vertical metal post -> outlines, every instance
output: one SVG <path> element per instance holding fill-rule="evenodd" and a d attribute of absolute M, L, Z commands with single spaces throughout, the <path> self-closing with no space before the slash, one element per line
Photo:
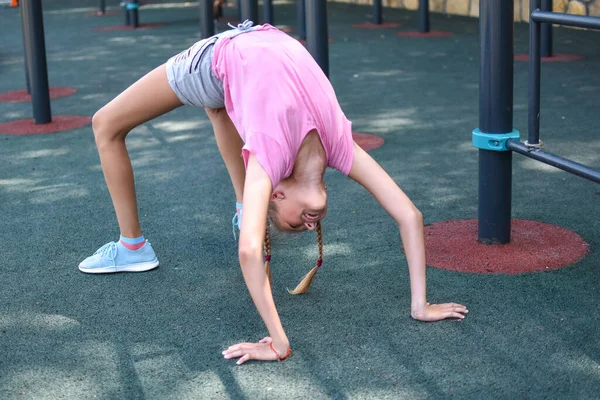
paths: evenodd
<path fill-rule="evenodd" d="M 552 55 L 553 39 L 552 24 L 543 23 L 545 24 L 541 24 L 541 57 L 551 57 Z M 541 0 L 541 11 L 553 11 L 553 0 Z"/>
<path fill-rule="evenodd" d="M 242 15 L 242 1 L 244 0 L 237 0 L 237 16 L 238 22 L 243 22 Z"/>
<path fill-rule="evenodd" d="M 130 26 L 131 24 L 131 18 L 130 13 L 128 7 L 129 2 L 125 1 L 127 2 L 122 3 L 123 11 L 124 9 L 125 22 L 125 26 Z"/>
<path fill-rule="evenodd" d="M 327 21 L 327 0 L 306 0 L 306 25 L 307 47 L 310 52 L 322 69 L 326 76 L 330 76 L 329 75 L 328 39 L 329 41 Z"/>
<path fill-rule="evenodd" d="M 213 0 L 200 0 L 199 4 L 200 12 L 200 16 L 201 38 L 204 39 L 209 38 L 215 34 L 215 29 L 213 15 Z"/>
<path fill-rule="evenodd" d="M 139 7 L 138 0 L 132 0 L 130 4 L 129 2 L 131 8 L 130 13 L 130 19 L 131 25 L 134 29 L 139 27 L 139 16 L 138 9 Z"/>
<path fill-rule="evenodd" d="M 382 24 L 383 20 L 382 11 L 382 0 L 373 0 L 373 24 Z"/>
<path fill-rule="evenodd" d="M 245 20 L 249 20 L 255 23 L 253 24 L 258 24 L 258 5 L 257 0 L 241 0 L 241 23 Z"/>
<path fill-rule="evenodd" d="M 513 131 L 513 22 L 514 2 L 503 0 L 480 0 L 480 68 L 479 119 L 480 131 L 490 134 L 505 134 Z M 512 151 L 496 151 L 479 149 L 479 156 L 478 241 L 489 244 L 509 243 L 510 239 L 511 217 Z"/>
<path fill-rule="evenodd" d="M 102 16 L 103 15 L 106 13 L 106 4 L 105 0 L 99 0 L 99 12 Z"/>
<path fill-rule="evenodd" d="M 528 107 L 528 135 L 527 144 L 539 144 L 540 115 L 540 79 L 541 69 L 540 38 L 541 24 L 530 19 L 529 54 Z M 530 0 L 530 14 L 537 9 L 539 9 L 540 4 L 540 0 Z"/>
<path fill-rule="evenodd" d="M 296 0 L 297 8 L 297 35 L 300 40 L 306 40 L 306 0 Z"/>
<path fill-rule="evenodd" d="M 275 24 L 274 19 L 274 15 L 273 4 L 272 0 L 264 0 L 264 23 L 267 23 L 273 25 Z"/>
<path fill-rule="evenodd" d="M 41 0 L 21 0 L 20 5 L 22 9 L 24 21 L 25 45 L 25 49 L 30 66 L 31 93 L 34 119 L 36 124 L 43 124 L 51 122 L 50 98 L 49 91 L 46 56 L 43 22 L 42 4 Z"/>
<path fill-rule="evenodd" d="M 426 33 L 430 31 L 429 5 L 429 0 L 419 0 L 419 8 L 418 12 L 419 20 L 419 32 Z M 485 0 L 480 0 L 483 1 Z"/>
<path fill-rule="evenodd" d="M 18 7 L 20 8 L 19 13 L 20 11 L 21 23 L 22 37 L 24 49 L 24 64 L 27 93 L 31 95 L 31 84 L 30 80 L 31 70 L 31 65 L 28 58 L 27 50 L 27 46 L 25 34 L 25 21 L 24 16 L 23 7 Z"/>

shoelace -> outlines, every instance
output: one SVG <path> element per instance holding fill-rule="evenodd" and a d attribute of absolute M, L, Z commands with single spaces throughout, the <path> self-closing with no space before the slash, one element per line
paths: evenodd
<path fill-rule="evenodd" d="M 98 254 L 102 255 L 107 254 L 108 259 L 114 263 L 117 255 L 117 246 L 115 242 L 109 242 L 97 250 L 94 254 Z"/>
<path fill-rule="evenodd" d="M 241 23 L 236 26 L 230 23 L 228 23 L 228 26 L 234 29 L 244 30 L 248 30 L 249 29 L 253 26 L 253 22 L 247 19 L 242 23 Z"/>

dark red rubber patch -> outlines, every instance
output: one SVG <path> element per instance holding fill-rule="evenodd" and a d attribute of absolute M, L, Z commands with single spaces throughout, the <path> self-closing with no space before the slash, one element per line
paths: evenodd
<path fill-rule="evenodd" d="M 556 53 L 549 57 L 541 57 L 541 62 L 574 62 L 583 59 L 583 56 L 575 54 Z M 514 56 L 515 61 L 520 61 L 529 62 L 529 54 L 518 54 Z"/>
<path fill-rule="evenodd" d="M 511 243 L 501 245 L 488 245 L 477 242 L 478 224 L 476 218 L 467 220 L 453 220 L 435 223 L 425 227 L 425 241 L 427 265 L 436 268 L 462 272 L 489 274 L 515 274 L 558 269 L 575 263 L 589 252 L 589 247 L 577 233 L 554 225 L 528 220 L 513 219 L 511 225 Z"/>
<path fill-rule="evenodd" d="M 18 90 L 0 93 L 0 102 L 22 102 L 31 101 L 31 95 L 27 93 L 25 89 L 21 90 Z M 75 94 L 76 90 L 71 88 L 65 87 L 50 87 L 49 90 L 50 98 L 52 99 L 69 96 Z"/>
<path fill-rule="evenodd" d="M 384 139 L 378 136 L 367 134 L 353 132 L 353 139 L 363 150 L 368 151 L 379 147 L 384 144 Z"/>
<path fill-rule="evenodd" d="M 91 123 L 91 117 L 85 116 L 52 116 L 52 122 L 47 124 L 35 124 L 34 119 L 33 118 L 17 120 L 4 123 L 0 123 L 0 134 L 17 135 L 23 135 L 46 134 L 74 129 L 82 127 Z"/>
<path fill-rule="evenodd" d="M 408 37 L 422 38 L 433 37 L 443 37 L 452 36 L 453 32 L 432 30 L 428 32 L 410 31 L 397 32 L 397 36 Z"/>
<path fill-rule="evenodd" d="M 399 24 L 401 23 L 385 22 L 387 23 L 378 24 L 367 22 L 368 23 L 363 23 L 353 24 L 352 26 L 353 28 L 362 29 L 378 29 L 393 28 L 397 28 L 403 25 Z"/>
<path fill-rule="evenodd" d="M 99 32 L 104 31 L 130 31 L 145 30 L 158 28 L 163 27 L 167 24 L 161 23 L 153 23 L 151 24 L 140 24 L 137 29 L 130 26 L 124 25 L 106 26 L 98 27 L 93 30 Z"/>

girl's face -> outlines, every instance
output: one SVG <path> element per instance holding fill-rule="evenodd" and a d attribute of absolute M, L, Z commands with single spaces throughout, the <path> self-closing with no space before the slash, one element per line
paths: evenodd
<path fill-rule="evenodd" d="M 275 188 L 271 197 L 271 202 L 270 217 L 278 229 L 282 231 L 293 232 L 298 232 L 316 229 L 317 222 L 322 220 L 325 216 L 327 211 L 327 195 L 325 183 L 313 189 L 302 188 L 288 183 L 283 182 Z"/>

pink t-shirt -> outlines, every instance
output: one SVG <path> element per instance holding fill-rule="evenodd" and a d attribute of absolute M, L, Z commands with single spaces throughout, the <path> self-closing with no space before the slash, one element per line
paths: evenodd
<path fill-rule="evenodd" d="M 351 169 L 354 155 L 351 123 L 345 116 L 337 100 L 333 87 L 317 63 L 303 45 L 275 27 L 265 24 L 250 32 L 241 34 L 233 38 L 222 38 L 214 48 L 213 69 L 216 75 L 223 83 L 226 109 L 244 142 L 243 155 L 246 166 L 250 152 L 254 154 L 271 179 L 273 189 L 282 180 L 290 176 L 303 139 L 311 130 L 316 129 L 326 152 L 327 166 L 334 168 L 348 176 Z"/>

